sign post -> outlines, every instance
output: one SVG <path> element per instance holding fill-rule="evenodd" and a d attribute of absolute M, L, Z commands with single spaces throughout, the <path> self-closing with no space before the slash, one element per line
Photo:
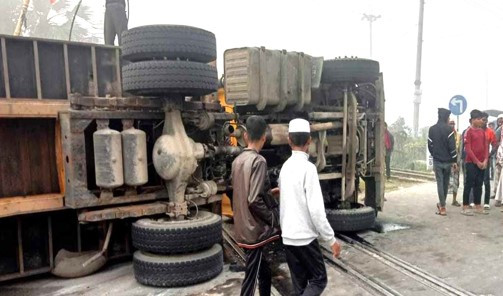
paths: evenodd
<path fill-rule="evenodd" d="M 461 95 L 455 95 L 450 99 L 449 104 L 449 110 L 450 110 L 452 114 L 457 116 L 457 126 L 456 126 L 459 132 L 459 116 L 463 114 L 466 111 L 467 107 L 467 100 Z"/>

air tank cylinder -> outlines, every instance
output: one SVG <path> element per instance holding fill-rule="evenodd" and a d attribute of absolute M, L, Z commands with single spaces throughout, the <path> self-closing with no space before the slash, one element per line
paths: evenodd
<path fill-rule="evenodd" d="M 146 139 L 146 133 L 141 130 L 135 129 L 133 125 L 133 120 L 123 120 L 122 142 L 122 146 L 124 165 L 124 175 L 125 183 L 130 186 L 138 186 L 146 184 L 148 181 L 147 154 Z"/>
<path fill-rule="evenodd" d="M 117 131 L 113 130 L 108 127 L 108 120 L 97 120 L 98 130 L 93 134 L 94 154 L 95 163 L 96 185 L 105 189 L 112 189 L 124 185 L 122 154 L 122 148 L 121 133 Z"/>

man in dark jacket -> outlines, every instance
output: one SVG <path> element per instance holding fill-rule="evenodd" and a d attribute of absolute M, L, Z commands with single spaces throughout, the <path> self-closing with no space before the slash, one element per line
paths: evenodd
<path fill-rule="evenodd" d="M 245 139 L 247 143 L 247 148 L 233 161 L 232 169 L 234 225 L 235 236 L 239 246 L 245 249 L 247 253 L 245 277 L 242 284 L 241 295 L 254 295 L 257 280 L 258 278 L 260 295 L 270 295 L 271 287 L 271 271 L 265 258 L 264 246 L 269 243 L 280 238 L 279 233 L 279 216 L 278 203 L 271 194 L 270 183 L 267 172 L 267 164 L 265 158 L 259 154 L 265 143 L 267 124 L 261 116 L 250 116 L 246 122 L 246 128 Z"/>
<path fill-rule="evenodd" d="M 456 161 L 457 157 L 457 153 L 455 139 L 455 133 L 452 128 L 448 125 L 450 113 L 452 113 L 448 110 L 443 108 L 438 108 L 438 122 L 434 126 L 430 127 L 428 137 L 428 149 L 433 158 L 433 163 L 437 184 L 437 188 L 439 200 L 437 204 L 438 211 L 437 214 L 444 216 L 446 215 L 446 208 L 445 210 L 446 199 L 450 179 L 451 169 L 453 166 L 457 169 Z"/>

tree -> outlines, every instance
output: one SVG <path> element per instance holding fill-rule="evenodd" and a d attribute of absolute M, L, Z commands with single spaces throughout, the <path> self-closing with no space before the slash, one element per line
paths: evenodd
<path fill-rule="evenodd" d="M 77 2 L 73 0 L 61 0 L 52 5 L 49 0 L 39 0 L 37 1 L 31 1 L 26 17 L 26 22 L 23 28 L 23 36 L 65 40 L 68 40 L 72 19 L 76 9 Z M 72 41 L 79 41 L 99 43 L 101 38 L 94 35 L 90 32 L 97 29 L 91 22 L 92 14 L 91 8 L 83 2 L 78 12 L 74 26 L 72 36 Z M 9 35 L 13 33 L 22 3 L 20 0 L 2 0 L 2 6 L 4 13 L 8 16 L 0 19 L 0 33 Z"/>
<path fill-rule="evenodd" d="M 395 168 L 418 170 L 426 170 L 426 145 L 428 128 L 421 129 L 421 137 L 414 137 L 410 127 L 406 126 L 404 118 L 400 117 L 389 127 L 390 132 L 393 134 L 395 141 L 394 151 L 392 155 L 391 166 Z"/>

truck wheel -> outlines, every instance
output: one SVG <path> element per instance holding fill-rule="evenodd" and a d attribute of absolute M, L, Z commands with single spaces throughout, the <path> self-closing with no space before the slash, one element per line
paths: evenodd
<path fill-rule="evenodd" d="M 195 62 L 183 61 L 149 61 L 137 62 L 127 65 L 122 68 L 123 82 L 123 89 L 127 92 L 138 95 L 162 95 L 168 93 L 178 93 L 184 95 L 206 95 L 216 91 L 218 87 L 218 78 L 216 68 L 210 65 Z"/>
<path fill-rule="evenodd" d="M 373 208 L 359 204 L 357 208 L 349 209 L 326 209 L 327 218 L 334 231 L 339 232 L 353 232 L 365 230 L 372 228 L 375 222 L 375 211 Z"/>
<path fill-rule="evenodd" d="M 324 83 L 347 82 L 374 82 L 377 80 L 379 73 L 379 63 L 376 61 L 367 59 L 349 58 L 328 60 L 324 61 L 321 81 Z"/>
<path fill-rule="evenodd" d="M 127 31 L 123 32 L 121 49 L 123 59 L 131 61 L 137 61 L 157 59 L 179 60 L 187 60 L 204 63 L 216 60 L 216 39 L 214 34 L 208 31 L 194 27 L 175 25 L 152 25 L 133 28 Z"/>
<path fill-rule="evenodd" d="M 211 248 L 201 252 L 183 255 L 169 256 L 165 256 L 153 254 L 141 251 L 135 251 L 133 259 L 133 265 L 134 275 L 137 281 L 144 285 L 162 287 L 172 287 L 192 285 L 206 281 L 215 277 L 221 273 L 223 268 L 223 253 L 222 248 L 219 244 L 215 244 Z"/>
<path fill-rule="evenodd" d="M 202 250 L 222 241 L 222 226 L 221 217 L 215 214 L 201 210 L 196 217 L 190 220 L 173 221 L 146 219 L 140 219 L 132 224 L 132 240 L 133 246 L 140 250 L 160 254 L 171 254 L 192 252 Z"/>

